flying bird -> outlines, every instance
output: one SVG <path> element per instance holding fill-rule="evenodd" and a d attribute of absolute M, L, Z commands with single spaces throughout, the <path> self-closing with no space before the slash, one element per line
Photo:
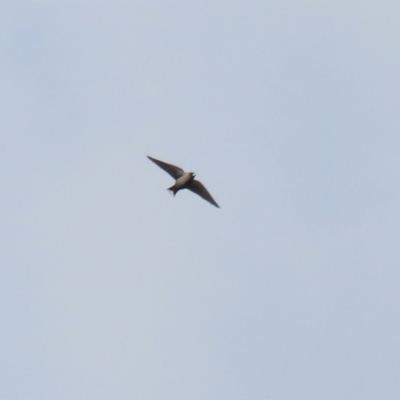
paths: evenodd
<path fill-rule="evenodd" d="M 175 184 L 167 189 L 173 193 L 174 197 L 178 191 L 183 189 L 187 189 L 198 195 L 216 207 L 221 208 L 212 197 L 202 183 L 194 179 L 196 175 L 192 172 L 185 172 L 181 168 L 147 156 L 148 158 L 171 176 L 175 179 Z"/>

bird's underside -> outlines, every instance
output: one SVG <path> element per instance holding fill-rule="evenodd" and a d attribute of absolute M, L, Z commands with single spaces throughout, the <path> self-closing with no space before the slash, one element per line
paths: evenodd
<path fill-rule="evenodd" d="M 178 167 L 153 158 L 147 155 L 148 158 L 175 179 L 175 184 L 168 189 L 175 195 L 179 190 L 187 189 L 198 195 L 202 198 L 210 203 L 216 207 L 220 208 L 220 207 L 213 198 L 202 183 L 194 179 L 195 174 L 191 172 L 187 172 L 185 173 L 182 169 Z"/>

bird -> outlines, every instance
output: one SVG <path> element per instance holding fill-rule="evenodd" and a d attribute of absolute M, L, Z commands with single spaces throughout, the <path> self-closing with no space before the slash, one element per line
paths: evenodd
<path fill-rule="evenodd" d="M 186 172 L 181 168 L 156 159 L 147 155 L 148 159 L 149 159 L 166 172 L 175 179 L 174 185 L 167 189 L 175 196 L 178 191 L 183 189 L 187 189 L 198 195 L 202 198 L 218 208 L 220 207 L 213 198 L 202 183 L 194 179 L 196 175 L 192 172 Z"/>

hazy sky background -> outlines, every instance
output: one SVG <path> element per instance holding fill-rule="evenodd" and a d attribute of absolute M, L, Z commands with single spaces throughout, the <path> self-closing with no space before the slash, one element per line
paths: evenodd
<path fill-rule="evenodd" d="M 364 399 L 400 399 L 400 184 L 400 3 L 396 1 L 284 1 L 2 1 L 0 17 L 0 239 L 0 399 L 111 399 L 165 400 Z M 218 209 L 188 191 L 172 197 L 166 191 L 173 179 L 146 158 L 147 154 L 195 172 L 222 208 Z"/>

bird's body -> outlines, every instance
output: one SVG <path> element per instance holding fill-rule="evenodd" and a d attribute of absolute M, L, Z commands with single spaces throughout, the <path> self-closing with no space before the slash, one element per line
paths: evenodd
<path fill-rule="evenodd" d="M 176 180 L 174 187 L 178 190 L 186 188 L 193 180 L 195 175 L 191 172 L 186 172 L 188 173 L 185 173 L 180 177 Z"/>
<path fill-rule="evenodd" d="M 219 208 L 219 205 L 215 201 L 207 190 L 202 183 L 194 179 L 196 175 L 192 172 L 185 172 L 180 168 L 176 166 L 169 164 L 153 158 L 147 155 L 148 158 L 165 171 L 175 179 L 175 184 L 168 189 L 173 193 L 174 197 L 178 191 L 183 189 L 187 189 L 197 194 L 205 200 L 209 202 L 213 205 Z"/>

